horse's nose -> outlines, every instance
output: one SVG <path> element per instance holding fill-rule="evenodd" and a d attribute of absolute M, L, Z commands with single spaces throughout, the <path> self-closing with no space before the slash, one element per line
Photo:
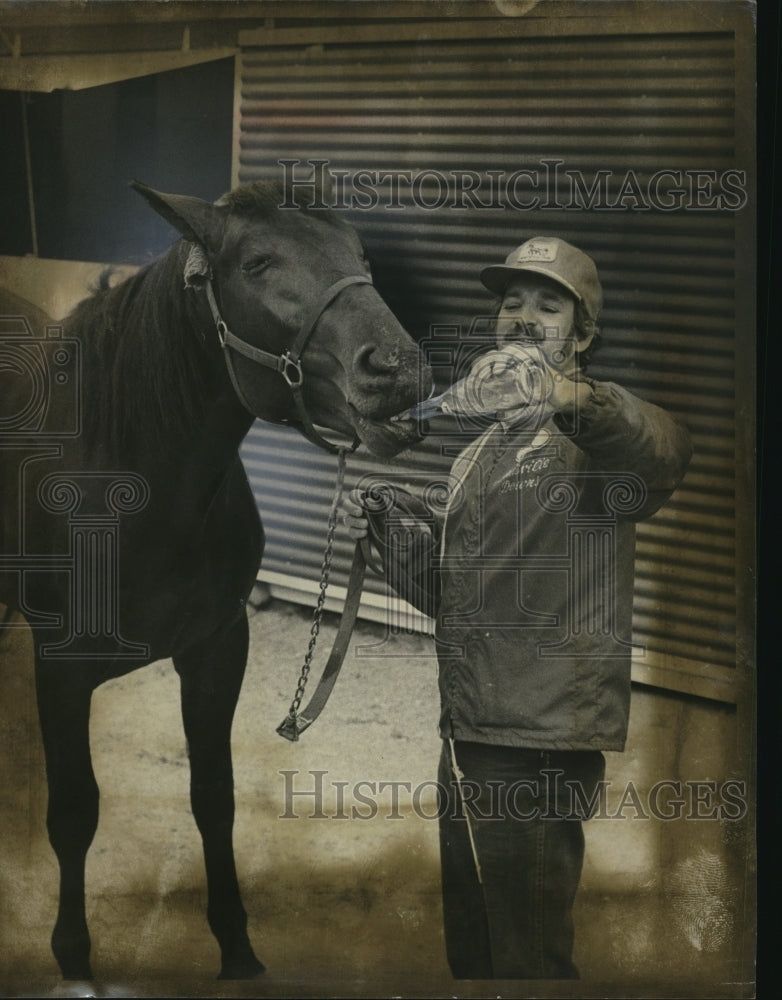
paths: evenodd
<path fill-rule="evenodd" d="M 431 370 L 413 344 L 408 348 L 402 345 L 365 344 L 353 353 L 354 368 L 351 388 L 355 398 L 361 400 L 366 413 L 378 419 L 407 409 L 423 395 L 427 395 L 431 384 Z"/>
<path fill-rule="evenodd" d="M 385 349 L 372 344 L 364 344 L 355 352 L 353 361 L 355 371 L 366 376 L 373 376 L 396 375 L 400 369 L 401 357 L 399 348 Z"/>

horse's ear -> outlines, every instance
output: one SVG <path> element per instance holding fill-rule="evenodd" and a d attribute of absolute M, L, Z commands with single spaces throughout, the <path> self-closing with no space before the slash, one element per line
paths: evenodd
<path fill-rule="evenodd" d="M 219 238 L 223 214 L 219 208 L 204 200 L 191 196 L 161 193 L 135 180 L 130 183 L 132 188 L 142 195 L 154 210 L 172 225 L 189 241 L 202 245 L 208 250 L 219 250 Z"/>

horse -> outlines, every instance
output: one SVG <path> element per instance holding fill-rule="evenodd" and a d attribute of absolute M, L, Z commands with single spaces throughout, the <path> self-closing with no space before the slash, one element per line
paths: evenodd
<path fill-rule="evenodd" d="M 103 683 L 161 658 L 171 659 L 180 681 L 181 709 L 190 762 L 192 811 L 201 836 L 205 863 L 208 924 L 220 948 L 220 979 L 252 978 L 265 971 L 249 940 L 232 847 L 234 804 L 230 732 L 248 655 L 247 601 L 261 562 L 265 533 L 237 450 L 254 419 L 292 425 L 329 452 L 364 444 L 377 457 L 393 456 L 417 439 L 411 424 L 391 418 L 417 403 L 431 376 L 416 345 L 372 284 L 369 265 L 356 229 L 316 199 L 285 209 L 280 187 L 261 181 L 237 187 L 213 203 L 189 195 L 167 194 L 133 181 L 135 189 L 181 236 L 161 257 L 114 287 L 101 287 L 77 306 L 62 324 L 33 329 L 24 319 L 0 327 L 0 602 L 20 613 L 33 635 L 36 695 L 48 784 L 47 831 L 60 871 L 59 904 L 50 943 L 64 980 L 92 980 L 85 903 L 85 860 L 98 823 L 99 793 L 91 762 L 88 730 L 92 693 Z"/>

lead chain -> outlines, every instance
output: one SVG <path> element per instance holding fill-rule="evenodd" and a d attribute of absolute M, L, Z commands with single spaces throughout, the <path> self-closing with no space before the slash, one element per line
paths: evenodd
<path fill-rule="evenodd" d="M 348 449 L 340 448 L 338 452 L 338 466 L 334 497 L 329 515 L 325 550 L 322 564 L 318 598 L 314 609 L 309 641 L 294 697 L 289 710 L 289 717 L 295 721 L 305 690 L 318 637 L 329 579 L 333 554 L 333 543 L 336 530 L 338 511 L 342 496 Z"/>

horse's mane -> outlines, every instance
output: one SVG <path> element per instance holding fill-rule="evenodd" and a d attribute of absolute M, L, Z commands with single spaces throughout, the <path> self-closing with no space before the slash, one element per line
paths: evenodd
<path fill-rule="evenodd" d="M 194 303 L 182 292 L 184 261 L 188 244 L 179 240 L 166 255 L 113 288 L 102 288 L 79 304 L 66 321 L 66 336 L 78 337 L 82 350 L 82 402 L 84 442 L 89 449 L 117 458 L 131 458 L 150 449 L 160 451 L 168 439 L 175 448 L 177 439 L 202 415 L 202 353 L 193 331 Z"/>
<path fill-rule="evenodd" d="M 219 199 L 215 204 L 228 207 L 232 212 L 249 215 L 253 214 L 265 217 L 275 213 L 284 202 L 289 208 L 292 200 L 298 210 L 311 212 L 328 221 L 338 222 L 339 214 L 330 211 L 328 206 L 329 194 L 323 190 L 319 181 L 307 182 L 287 193 L 281 183 L 273 181 L 257 181 L 234 188 Z"/>
<path fill-rule="evenodd" d="M 281 185 L 271 182 L 256 182 L 251 184 L 243 185 L 224 194 L 215 204 L 227 207 L 238 214 L 258 213 L 262 215 L 268 215 L 277 210 L 283 199 L 284 195 Z"/>

